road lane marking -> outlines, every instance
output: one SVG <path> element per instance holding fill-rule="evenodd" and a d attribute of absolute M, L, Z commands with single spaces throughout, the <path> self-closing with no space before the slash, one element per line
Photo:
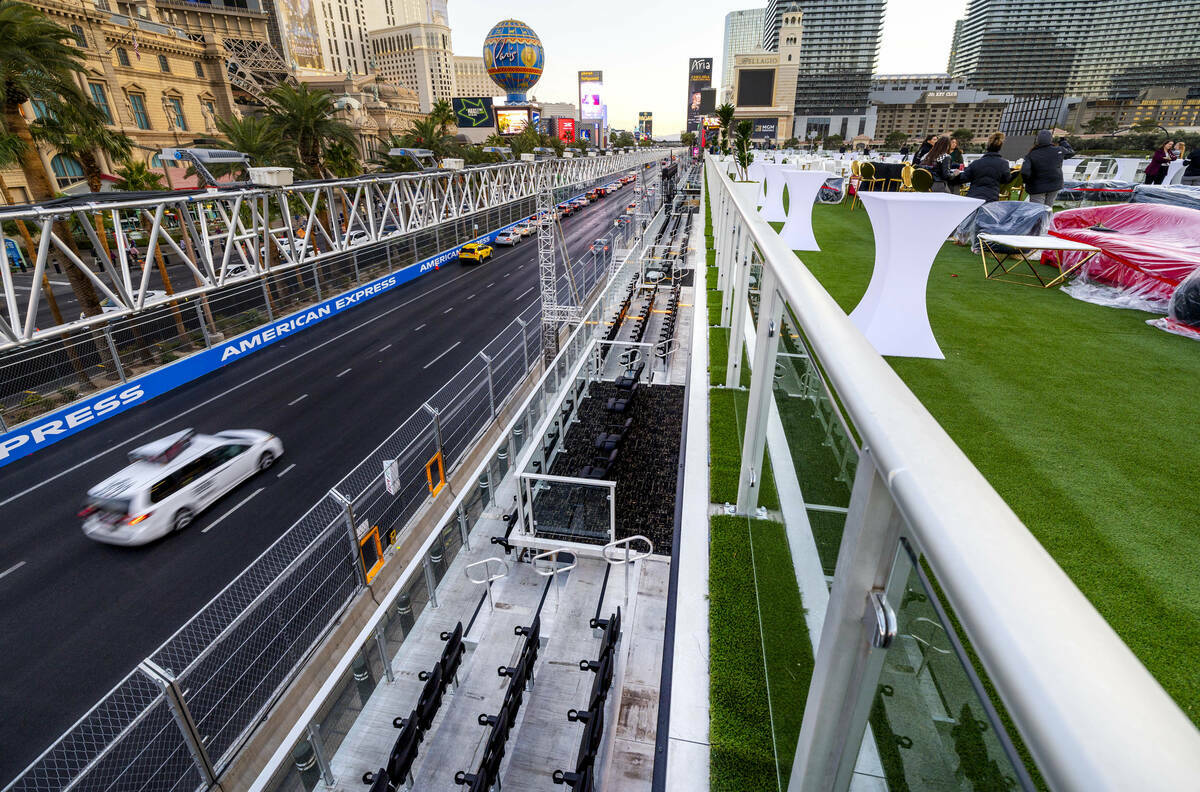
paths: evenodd
<path fill-rule="evenodd" d="M 0 579 L 17 570 L 26 565 L 27 561 L 21 561 L 11 567 L 0 574 Z"/>
<path fill-rule="evenodd" d="M 385 352 L 393 346 L 394 345 L 390 343 L 385 346 L 379 350 L 380 353 Z"/>
<path fill-rule="evenodd" d="M 206 533 L 217 525 L 239 508 L 264 490 L 266 488 L 259 488 L 252 493 L 226 512 L 220 517 L 208 526 L 201 530 L 202 533 Z"/>
<path fill-rule="evenodd" d="M 5 506 L 95 461 L 204 407 L 223 398 L 233 392 L 275 372 L 318 350 L 338 341 L 387 316 L 455 283 L 459 280 L 481 271 L 476 269 L 470 269 L 445 281 L 432 286 L 428 289 L 349 328 L 320 343 L 310 347 L 256 375 L 234 385 L 219 393 L 117 443 L 111 444 L 103 450 L 42 480 L 35 484 L 0 501 L 0 506 Z M 423 324 L 414 330 L 419 330 L 427 325 Z M 492 287 L 495 282 L 490 282 L 486 288 Z"/>
<path fill-rule="evenodd" d="M 476 295 L 474 294 L 472 294 L 465 299 L 469 300 L 474 299 Z"/>
<path fill-rule="evenodd" d="M 293 463 L 286 468 L 282 471 L 277 474 L 277 478 L 281 478 L 296 466 L 296 463 Z"/>
<path fill-rule="evenodd" d="M 427 325 L 428 324 L 424 323 L 418 326 L 419 327 L 414 328 L 414 332 L 419 331 L 426 327 Z"/>
<path fill-rule="evenodd" d="M 520 295 L 515 298 L 515 301 L 518 301 L 535 289 L 531 287 Z"/>
<path fill-rule="evenodd" d="M 337 375 L 337 378 L 340 378 L 345 375 L 351 372 L 353 368 L 347 368 L 347 369 L 343 371 Z"/>
<path fill-rule="evenodd" d="M 505 273 L 503 277 L 506 278 L 508 278 L 509 277 L 511 273 Z"/>
<path fill-rule="evenodd" d="M 288 406 L 293 406 L 306 398 L 307 398 L 308 394 L 304 394 L 291 402 L 290 401 Z"/>
<path fill-rule="evenodd" d="M 440 354 L 422 368 L 427 369 L 432 366 L 439 360 L 463 342 L 458 341 Z"/>
<path fill-rule="evenodd" d="M 443 311 L 443 315 L 447 314 L 453 310 L 453 306 L 452 306 Z"/>

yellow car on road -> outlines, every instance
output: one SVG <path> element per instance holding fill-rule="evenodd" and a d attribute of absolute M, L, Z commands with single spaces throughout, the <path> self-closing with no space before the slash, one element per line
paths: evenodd
<path fill-rule="evenodd" d="M 462 248 L 458 257 L 460 260 L 473 261 L 481 263 L 491 258 L 494 252 L 492 247 L 486 244 L 474 243 L 466 243 Z"/>

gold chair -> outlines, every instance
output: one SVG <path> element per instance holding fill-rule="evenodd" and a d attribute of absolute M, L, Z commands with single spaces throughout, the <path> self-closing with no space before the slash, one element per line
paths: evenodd
<path fill-rule="evenodd" d="M 924 168 L 915 168 L 911 176 L 911 183 L 914 191 L 919 192 L 930 192 L 934 181 L 932 173 L 928 170 Z"/>
<path fill-rule="evenodd" d="M 1011 182 L 1001 191 L 1000 200 L 1022 200 L 1024 196 L 1024 187 L 1022 174 L 1018 171 Z"/>
<path fill-rule="evenodd" d="M 851 205 L 851 210 L 853 210 L 856 202 L 860 203 L 859 194 L 865 188 L 873 191 L 878 186 L 885 184 L 885 180 L 881 178 L 876 178 L 874 165 L 869 162 L 862 162 L 859 168 L 859 179 L 858 186 L 855 191 L 855 198 Z"/>
<path fill-rule="evenodd" d="M 898 190 L 902 192 L 913 191 L 912 178 L 913 166 L 909 163 L 905 163 L 901 171 L 901 175 L 899 179 L 892 179 L 888 180 L 888 186 L 890 190 L 891 184 L 895 183 L 899 185 Z"/>

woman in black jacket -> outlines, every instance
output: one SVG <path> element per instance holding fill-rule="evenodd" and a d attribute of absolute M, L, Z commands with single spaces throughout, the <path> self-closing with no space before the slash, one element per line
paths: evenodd
<path fill-rule="evenodd" d="M 1038 133 L 1035 145 L 1026 156 L 1021 170 L 1029 200 L 1053 207 L 1054 201 L 1064 182 L 1062 166 L 1064 159 L 1074 155 L 1074 151 L 1065 139 L 1061 139 L 1058 145 L 1054 145 L 1051 131 L 1043 130 Z"/>
<path fill-rule="evenodd" d="M 919 166 L 932 147 L 933 143 L 936 139 L 936 135 L 927 135 L 918 148 L 913 158 L 912 162 L 915 166 Z"/>
<path fill-rule="evenodd" d="M 921 161 L 920 166 L 929 171 L 933 177 L 932 192 L 949 192 L 948 183 L 954 172 L 950 156 L 950 136 L 941 136 L 936 141 L 927 155 Z"/>
<path fill-rule="evenodd" d="M 963 172 L 959 173 L 951 180 L 955 183 L 971 183 L 966 197 L 979 198 L 987 202 L 993 202 L 999 200 L 1001 188 L 1011 182 L 1014 176 L 1009 163 L 1000 153 L 1005 140 L 1004 132 L 995 132 L 989 139 L 986 152 L 982 157 L 970 163 Z"/>

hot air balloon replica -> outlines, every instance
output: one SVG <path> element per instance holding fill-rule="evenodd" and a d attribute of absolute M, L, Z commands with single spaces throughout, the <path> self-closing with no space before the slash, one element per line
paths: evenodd
<path fill-rule="evenodd" d="M 541 41 L 531 28 L 521 21 L 508 19 L 496 24 L 486 36 L 483 48 L 483 57 L 486 70 L 493 81 L 506 92 L 508 105 L 526 103 L 526 93 L 536 84 L 543 72 L 544 60 L 544 51 Z"/>

